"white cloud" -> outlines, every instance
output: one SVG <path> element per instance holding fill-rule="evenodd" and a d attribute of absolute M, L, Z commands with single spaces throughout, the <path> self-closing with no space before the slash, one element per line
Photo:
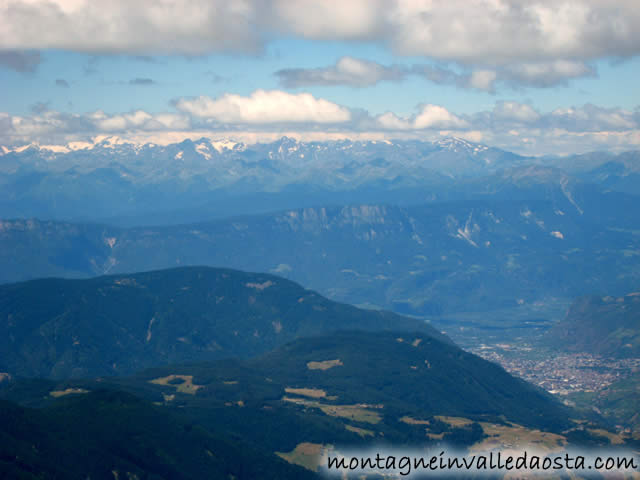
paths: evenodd
<path fill-rule="evenodd" d="M 153 118 L 149 113 L 139 110 L 136 111 L 129 113 L 111 116 L 107 116 L 104 112 L 99 111 L 91 115 L 91 118 L 95 119 L 97 128 L 103 131 L 123 131 L 129 128 L 133 129 L 142 127 Z"/>
<path fill-rule="evenodd" d="M 332 40 L 368 40 L 382 37 L 387 26 L 388 20 L 387 16 L 394 7 L 395 1 L 383 0 L 275 0 L 267 2 L 270 6 L 272 26 L 280 32 L 292 33 L 298 36 L 315 39 Z"/>
<path fill-rule="evenodd" d="M 438 130 L 443 129 L 465 129 L 470 125 L 463 119 L 450 112 L 442 106 L 430 104 L 425 104 L 420 106 L 417 114 L 407 118 L 402 118 L 392 112 L 387 112 L 375 118 L 376 125 L 380 128 L 387 130 L 405 131 L 417 130 L 434 129 Z"/>
<path fill-rule="evenodd" d="M 427 128 L 447 129 L 454 128 L 464 128 L 468 125 L 464 120 L 453 114 L 443 107 L 441 106 L 430 104 L 426 104 L 422 108 L 420 113 L 415 118 L 413 122 L 414 128 L 420 129 Z"/>
<path fill-rule="evenodd" d="M 515 63 L 570 59 L 588 60 L 605 56 L 631 56 L 640 53 L 640 32 L 634 26 L 640 22 L 640 11 L 635 0 L 533 0 L 525 2 L 518 0 L 449 0 L 445 2 L 435 2 L 431 0 L 403 0 L 396 3 L 396 7 L 389 15 L 389 41 L 399 53 L 452 60 L 465 64 L 501 65 Z"/>
<path fill-rule="evenodd" d="M 375 62 L 346 56 L 341 58 L 333 66 L 309 69 L 286 69 L 275 72 L 283 86 L 289 88 L 295 88 L 303 86 L 322 85 L 346 85 L 354 87 L 362 87 L 371 86 L 383 81 L 399 81 L 404 79 L 407 73 L 406 69 L 398 66 L 385 66 Z"/>
<path fill-rule="evenodd" d="M 497 76 L 496 72 L 491 70 L 476 70 L 471 73 L 468 82 L 468 86 L 476 89 L 490 92 L 494 90 L 494 86 Z"/>
<path fill-rule="evenodd" d="M 193 55 L 222 51 L 251 53 L 260 50 L 262 46 L 260 23 L 260 2 L 256 0 L 166 0 L 162 1 L 146 0 L 111 0 L 104 2 L 89 0 L 0 0 L 0 48 L 7 50 L 32 49 L 47 49 L 52 48 L 95 53 L 172 53 Z"/>
<path fill-rule="evenodd" d="M 402 118 L 398 117 L 395 113 L 391 112 L 387 112 L 383 114 L 376 117 L 376 121 L 379 126 L 383 129 L 390 130 L 410 130 L 413 128 L 412 124 L 409 120 Z"/>
<path fill-rule="evenodd" d="M 569 79 L 596 75 L 595 68 L 580 61 L 560 60 L 551 61 L 515 63 L 506 67 L 502 74 L 506 82 L 515 85 L 520 85 L 542 87 L 548 87 L 567 83 Z"/>
<path fill-rule="evenodd" d="M 57 136 L 82 137 L 102 133 L 118 133 L 165 130 L 170 129 L 188 129 L 190 125 L 190 118 L 182 114 L 170 113 L 151 114 L 141 110 L 125 113 L 110 115 L 100 110 L 84 114 L 72 114 L 48 110 L 44 110 L 31 116 L 13 116 L 7 113 L 0 113 L 0 127 L 2 131 L 0 138 L 9 143 L 21 142 L 25 143 L 45 141 Z"/>
<path fill-rule="evenodd" d="M 346 108 L 324 99 L 319 99 L 308 93 L 291 94 L 283 91 L 275 90 L 267 91 L 258 89 L 249 96 L 243 96 L 232 94 L 226 94 L 214 99 L 204 96 L 193 99 L 181 99 L 176 102 L 176 108 L 181 111 L 197 117 L 214 121 L 218 123 L 241 124 L 273 124 L 308 123 L 327 124 L 348 122 L 351 118 L 351 112 Z"/>

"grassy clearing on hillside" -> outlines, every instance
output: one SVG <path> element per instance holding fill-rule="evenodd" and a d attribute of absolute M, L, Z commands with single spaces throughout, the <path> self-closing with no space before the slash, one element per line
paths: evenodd
<path fill-rule="evenodd" d="M 60 390 L 52 391 L 48 394 L 55 398 L 57 398 L 71 394 L 84 394 L 89 392 L 88 390 L 80 388 L 68 388 L 64 390 Z"/>
<path fill-rule="evenodd" d="M 284 389 L 286 393 L 314 398 L 326 398 L 326 393 L 324 390 L 309 388 L 292 388 L 288 387 Z"/>
<path fill-rule="evenodd" d="M 274 452 L 279 456 L 290 463 L 298 465 L 312 471 L 318 471 L 320 461 L 323 452 L 327 447 L 321 444 L 317 444 L 304 442 L 297 445 L 293 451 L 287 453 L 281 452 Z"/>
<path fill-rule="evenodd" d="M 404 416 L 400 418 L 401 423 L 402 422 L 411 425 L 429 425 L 431 421 L 425 420 L 418 420 L 408 416 Z"/>
<path fill-rule="evenodd" d="M 618 434 L 613 433 L 607 431 L 603 429 L 588 429 L 589 432 L 597 436 L 605 437 L 609 439 L 612 445 L 619 445 L 624 444 L 624 439 Z"/>
<path fill-rule="evenodd" d="M 533 447 L 547 452 L 560 451 L 566 444 L 566 440 L 563 436 L 534 429 L 529 429 L 517 424 L 505 425 L 500 425 L 483 422 L 479 422 L 483 430 L 488 437 L 473 446 L 471 450 L 478 451 L 483 451 L 495 448 L 528 448 Z"/>
<path fill-rule="evenodd" d="M 353 405 L 331 405 L 299 398 L 283 397 L 284 401 L 313 408 L 318 408 L 326 415 L 335 417 L 346 418 L 354 421 L 375 424 L 379 423 L 382 419 L 379 413 L 370 409 L 369 406 L 359 404 Z M 381 408 L 379 405 L 373 408 Z"/>
<path fill-rule="evenodd" d="M 473 423 L 473 421 L 469 419 L 461 417 L 443 416 L 435 416 L 436 419 L 445 423 L 453 427 L 463 427 L 469 425 Z"/>
<path fill-rule="evenodd" d="M 307 368 L 310 370 L 327 370 L 331 368 L 344 365 L 340 359 L 333 359 L 335 360 L 317 361 L 312 361 L 307 363 Z"/>
<path fill-rule="evenodd" d="M 165 377 L 149 380 L 149 382 L 154 384 L 173 387 L 176 388 L 176 391 L 181 393 L 193 395 L 203 386 L 194 384 L 193 383 L 193 375 L 179 375 L 173 374 Z"/>
<path fill-rule="evenodd" d="M 349 425 L 345 425 L 345 428 L 350 431 L 356 433 L 365 439 L 368 435 L 372 437 L 376 435 L 373 431 L 361 428 L 356 427 Z"/>

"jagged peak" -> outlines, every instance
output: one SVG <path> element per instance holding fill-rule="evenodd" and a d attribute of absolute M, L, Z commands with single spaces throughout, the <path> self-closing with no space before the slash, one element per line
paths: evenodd
<path fill-rule="evenodd" d="M 452 136 L 450 137 L 445 137 L 437 141 L 433 142 L 433 144 L 444 149 L 455 151 L 463 150 L 470 153 L 475 154 L 480 153 L 489 149 L 487 145 L 471 142 L 459 137 Z"/>

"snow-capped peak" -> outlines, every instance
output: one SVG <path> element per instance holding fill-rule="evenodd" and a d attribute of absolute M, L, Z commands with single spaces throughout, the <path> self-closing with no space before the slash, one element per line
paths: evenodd
<path fill-rule="evenodd" d="M 210 142 L 211 146 L 219 153 L 223 153 L 226 150 L 233 150 L 237 146 L 241 146 L 241 144 L 235 142 L 228 139 L 223 139 L 219 140 Z"/>
<path fill-rule="evenodd" d="M 489 149 L 484 145 L 470 142 L 464 139 L 457 137 L 446 137 L 433 143 L 444 149 L 456 152 L 465 151 L 474 155 Z"/>

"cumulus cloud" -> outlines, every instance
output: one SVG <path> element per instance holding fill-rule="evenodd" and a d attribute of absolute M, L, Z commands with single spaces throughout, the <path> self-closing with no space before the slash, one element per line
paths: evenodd
<path fill-rule="evenodd" d="M 263 25 L 277 32 L 312 39 L 351 41 L 371 41 L 390 47 L 396 54 L 452 61 L 462 65 L 504 65 L 522 62 L 545 62 L 559 60 L 585 61 L 605 57 L 630 57 L 640 53 L 640 34 L 635 27 L 640 20 L 640 13 L 634 0 L 532 0 L 525 2 L 518 0 L 359 0 L 320 2 L 313 0 L 272 0 L 267 2 L 271 15 L 265 16 Z"/>
<path fill-rule="evenodd" d="M 3 67 L 23 73 L 34 73 L 42 60 L 39 52 L 29 51 L 26 52 L 22 51 L 0 51 L 0 67 Z M 0 47 L 3 45 L 0 41 Z"/>
<path fill-rule="evenodd" d="M 410 117 L 406 118 L 401 117 L 392 112 L 387 112 L 376 117 L 375 121 L 380 128 L 388 130 L 413 130 L 436 129 L 466 129 L 469 125 L 467 121 L 452 113 L 442 106 L 431 104 L 420 105 L 418 113 Z"/>
<path fill-rule="evenodd" d="M 351 112 L 346 108 L 324 99 L 319 99 L 308 93 L 291 94 L 283 91 L 275 90 L 257 90 L 249 96 L 243 96 L 232 94 L 227 94 L 214 99 L 204 96 L 193 99 L 180 99 L 174 104 L 178 110 L 203 119 L 207 119 L 218 123 L 241 124 L 273 124 L 306 123 L 328 124 L 348 122 L 351 118 Z"/>
<path fill-rule="evenodd" d="M 274 74 L 279 77 L 281 85 L 287 88 L 293 88 L 318 85 L 322 86 L 343 85 L 355 87 L 365 87 L 374 85 L 382 81 L 400 81 L 406 77 L 407 71 L 401 66 L 385 66 L 375 62 L 346 56 L 339 59 L 336 64 L 328 67 L 305 69 L 283 69 Z"/>
<path fill-rule="evenodd" d="M 388 0 L 350 0 L 342 1 L 338 0 L 328 1 L 304 0 L 272 0 L 267 2 L 270 14 L 264 19 L 269 23 L 268 27 L 279 32 L 290 34 L 306 38 L 325 40 L 374 40 L 383 39 L 388 33 L 389 17 L 393 15 L 395 9 L 402 7 L 399 2 Z"/>
<path fill-rule="evenodd" d="M 409 130 L 413 129 L 412 122 L 408 119 L 399 117 L 399 116 L 392 112 L 386 112 L 376 117 L 376 121 L 379 127 L 385 130 Z"/>
<path fill-rule="evenodd" d="M 415 118 L 413 122 L 415 128 L 421 129 L 426 128 L 439 128 L 437 129 L 463 128 L 467 127 L 467 122 L 450 112 L 442 106 L 430 104 L 422 105 L 421 111 Z"/>
<path fill-rule="evenodd" d="M 605 56 L 627 57 L 637 55 L 640 49 L 640 32 L 634 27 L 640 19 L 640 13 L 634 0 L 535 0 L 524 2 L 517 0 L 450 0 L 446 2 L 434 2 L 430 0 L 400 0 L 389 15 L 389 41 L 398 52 L 411 55 L 422 55 L 434 58 L 454 60 L 464 64 L 506 64 L 523 61 L 532 62 L 566 59 L 588 60 Z"/>

